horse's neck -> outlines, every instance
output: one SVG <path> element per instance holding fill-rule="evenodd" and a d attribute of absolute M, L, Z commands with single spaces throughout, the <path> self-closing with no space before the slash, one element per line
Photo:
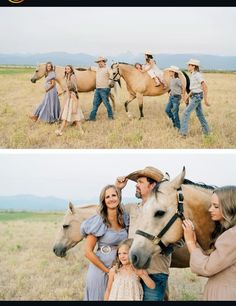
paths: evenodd
<path fill-rule="evenodd" d="M 186 218 L 190 218 L 193 222 L 196 230 L 197 241 L 203 249 L 208 250 L 211 237 L 211 233 L 213 232 L 214 228 L 214 223 L 211 219 L 208 210 L 210 202 L 211 196 L 211 191 L 206 190 L 202 189 L 202 191 L 199 187 L 193 188 L 195 187 L 185 186 L 185 184 L 183 188 L 184 192 L 185 203 L 184 210 L 184 214 Z"/>
<path fill-rule="evenodd" d="M 55 79 L 58 84 L 61 88 L 63 90 L 65 90 L 65 86 L 64 73 L 64 68 L 62 67 L 56 67 L 55 70 L 56 75 L 56 79 Z"/>
<path fill-rule="evenodd" d="M 131 80 L 133 79 L 132 74 L 133 76 L 134 71 L 132 71 L 132 68 L 128 65 L 122 64 L 124 65 L 120 66 L 120 69 L 121 75 L 126 82 L 128 86 L 131 86 L 132 84 Z"/>

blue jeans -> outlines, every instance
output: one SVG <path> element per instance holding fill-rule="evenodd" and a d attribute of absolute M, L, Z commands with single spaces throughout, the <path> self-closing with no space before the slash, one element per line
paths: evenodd
<path fill-rule="evenodd" d="M 93 108 L 90 114 L 89 119 L 91 120 L 95 120 L 98 109 L 101 103 L 102 102 L 103 102 L 107 110 L 108 116 L 108 118 L 113 118 L 113 115 L 112 108 L 109 101 L 108 97 L 111 89 L 109 88 L 97 88 L 95 91 L 93 102 Z"/>
<path fill-rule="evenodd" d="M 188 124 L 191 112 L 195 110 L 197 116 L 201 124 L 202 128 L 204 134 L 208 134 L 210 132 L 208 124 L 203 114 L 201 102 L 203 98 L 203 93 L 198 93 L 200 94 L 196 94 L 192 95 L 189 105 L 186 107 L 183 113 L 180 132 L 183 135 L 187 135 L 188 129 Z"/>
<path fill-rule="evenodd" d="M 180 129 L 179 110 L 179 106 L 181 98 L 181 95 L 174 95 L 176 96 L 170 95 L 169 100 L 166 107 L 165 111 L 169 118 L 172 120 L 174 127 L 178 127 L 176 128 Z"/>
<path fill-rule="evenodd" d="M 141 283 L 143 287 L 144 294 L 143 299 L 145 301 L 163 301 L 164 299 L 166 287 L 167 287 L 168 275 L 164 273 L 158 273 L 156 274 L 149 274 L 150 278 L 155 282 L 156 286 L 154 289 L 151 289 L 147 287 L 143 281 L 141 281 Z"/>

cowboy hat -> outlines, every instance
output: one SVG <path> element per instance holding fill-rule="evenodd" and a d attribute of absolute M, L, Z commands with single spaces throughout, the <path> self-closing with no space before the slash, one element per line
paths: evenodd
<path fill-rule="evenodd" d="M 152 179 L 156 181 L 157 182 L 161 182 L 164 176 L 162 172 L 154 167 L 148 166 L 141 170 L 138 170 L 131 173 L 126 176 L 129 179 L 135 181 L 140 177 L 147 177 Z"/>
<path fill-rule="evenodd" d="M 147 55 L 153 55 L 153 54 L 150 50 L 146 50 L 144 54 Z"/>
<path fill-rule="evenodd" d="M 199 68 L 200 64 L 200 61 L 196 59 L 190 59 L 187 63 L 187 65 L 191 65 L 198 66 Z"/>
<path fill-rule="evenodd" d="M 180 72 L 179 68 L 176 66 L 172 65 L 168 68 L 170 71 L 177 72 L 177 73 Z"/>
<path fill-rule="evenodd" d="M 98 60 L 95 60 L 95 63 L 101 62 L 102 61 L 107 62 L 107 59 L 101 56 L 96 59 Z"/>

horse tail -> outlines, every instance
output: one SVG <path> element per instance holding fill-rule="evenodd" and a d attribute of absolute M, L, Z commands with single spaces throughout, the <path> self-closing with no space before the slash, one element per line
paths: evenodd
<path fill-rule="evenodd" d="M 186 72 L 184 71 L 181 72 L 184 74 L 186 81 L 186 92 L 189 93 L 190 91 L 190 79 Z"/>

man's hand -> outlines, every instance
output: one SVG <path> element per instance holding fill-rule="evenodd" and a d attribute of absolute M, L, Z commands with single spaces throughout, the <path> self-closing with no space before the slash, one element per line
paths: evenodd
<path fill-rule="evenodd" d="M 115 184 L 116 187 L 120 189 L 122 189 L 126 186 L 128 179 L 127 177 L 123 176 L 119 177 L 117 177 Z"/>

